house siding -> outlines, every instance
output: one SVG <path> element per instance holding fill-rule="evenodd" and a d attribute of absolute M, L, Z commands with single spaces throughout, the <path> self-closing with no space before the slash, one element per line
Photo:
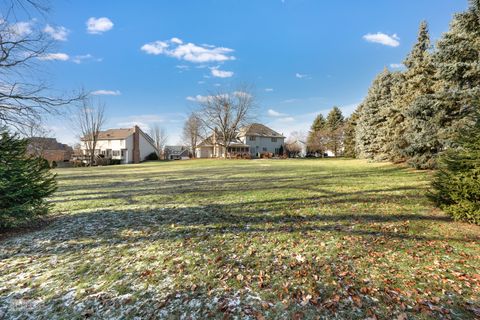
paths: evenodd
<path fill-rule="evenodd" d="M 284 145 L 284 138 L 276 137 L 276 142 L 272 142 L 272 137 L 255 136 L 255 141 L 250 141 L 250 136 L 241 137 L 242 142 L 250 146 L 250 152 L 252 156 L 256 156 L 259 154 L 267 152 L 271 153 L 278 154 L 278 150 Z"/>

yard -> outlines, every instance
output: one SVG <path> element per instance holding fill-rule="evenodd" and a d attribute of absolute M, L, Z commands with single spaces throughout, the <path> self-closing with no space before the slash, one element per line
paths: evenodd
<path fill-rule="evenodd" d="M 454 222 L 433 207 L 426 197 L 431 173 L 415 171 L 387 164 L 372 164 L 362 160 L 206 160 L 175 162 L 155 162 L 133 165 L 90 168 L 58 169 L 59 190 L 52 199 L 54 220 L 44 228 L 0 239 L 0 319 L 21 318 L 43 319 L 126 318 L 151 319 L 244 318 L 259 319 L 282 318 L 305 319 L 315 318 L 364 319 L 473 319 L 480 314 L 480 227 Z"/>

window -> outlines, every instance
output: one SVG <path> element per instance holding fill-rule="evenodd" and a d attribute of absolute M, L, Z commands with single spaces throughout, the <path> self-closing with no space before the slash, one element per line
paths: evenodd
<path fill-rule="evenodd" d="M 256 137 L 254 136 L 249 136 L 249 141 L 256 141 Z"/>
<path fill-rule="evenodd" d="M 271 138 L 271 142 L 277 142 L 277 138 Z"/>
<path fill-rule="evenodd" d="M 115 157 L 121 156 L 120 155 L 120 151 L 118 150 L 113 150 L 112 152 L 112 156 Z"/>
<path fill-rule="evenodd" d="M 265 147 L 263 147 L 263 151 L 266 152 L 267 150 L 267 148 Z"/>
<path fill-rule="evenodd" d="M 121 152 L 121 156 L 124 157 L 125 155 L 125 151 L 127 150 L 122 149 Z"/>

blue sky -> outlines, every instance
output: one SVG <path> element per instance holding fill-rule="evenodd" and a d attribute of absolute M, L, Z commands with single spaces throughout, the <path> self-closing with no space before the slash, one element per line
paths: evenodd
<path fill-rule="evenodd" d="M 447 30 L 453 14 L 466 9 L 467 0 L 367 0 L 324 1 L 314 0 L 226 0 L 140 1 L 72 1 L 54 1 L 45 31 L 58 40 L 51 52 L 42 62 L 48 69 L 48 78 L 53 88 L 70 90 L 82 87 L 98 93 L 97 97 L 107 104 L 108 128 L 131 126 L 134 122 L 146 127 L 156 122 L 165 127 L 169 135 L 169 143 L 179 143 L 182 124 L 188 112 L 195 108 L 197 100 L 213 91 L 230 90 L 243 83 L 253 84 L 258 104 L 258 120 L 287 135 L 293 131 L 307 131 L 315 115 L 320 112 L 327 113 L 332 106 L 339 105 L 348 115 L 364 97 L 374 76 L 386 66 L 392 68 L 401 63 L 415 41 L 419 23 L 425 19 L 429 22 L 431 34 L 434 40 Z M 62 119 L 49 121 L 54 133 L 61 141 L 71 143 L 76 140 L 69 122 Z M 42 19 L 33 23 L 45 24 Z"/>

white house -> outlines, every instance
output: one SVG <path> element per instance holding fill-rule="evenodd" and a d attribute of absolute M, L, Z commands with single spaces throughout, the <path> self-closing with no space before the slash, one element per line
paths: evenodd
<path fill-rule="evenodd" d="M 272 129 L 262 124 L 255 123 L 240 129 L 236 138 L 230 142 L 227 152 L 229 157 L 240 155 L 248 155 L 252 157 L 259 157 L 263 154 L 267 154 L 280 155 L 284 147 L 284 143 L 285 137 Z M 218 133 L 216 131 L 206 139 L 197 147 L 196 152 L 197 158 L 213 158 L 224 157 L 224 152 L 225 148 L 221 145 L 221 139 Z"/>
<path fill-rule="evenodd" d="M 95 155 L 109 159 L 118 160 L 123 164 L 132 163 L 139 163 L 144 160 L 147 156 L 156 151 L 153 139 L 147 134 L 141 130 L 137 125 L 132 128 L 124 129 L 110 129 L 99 133 L 98 139 L 95 150 Z M 82 138 L 81 149 L 84 155 L 88 153 L 85 141 L 85 138 Z"/>

